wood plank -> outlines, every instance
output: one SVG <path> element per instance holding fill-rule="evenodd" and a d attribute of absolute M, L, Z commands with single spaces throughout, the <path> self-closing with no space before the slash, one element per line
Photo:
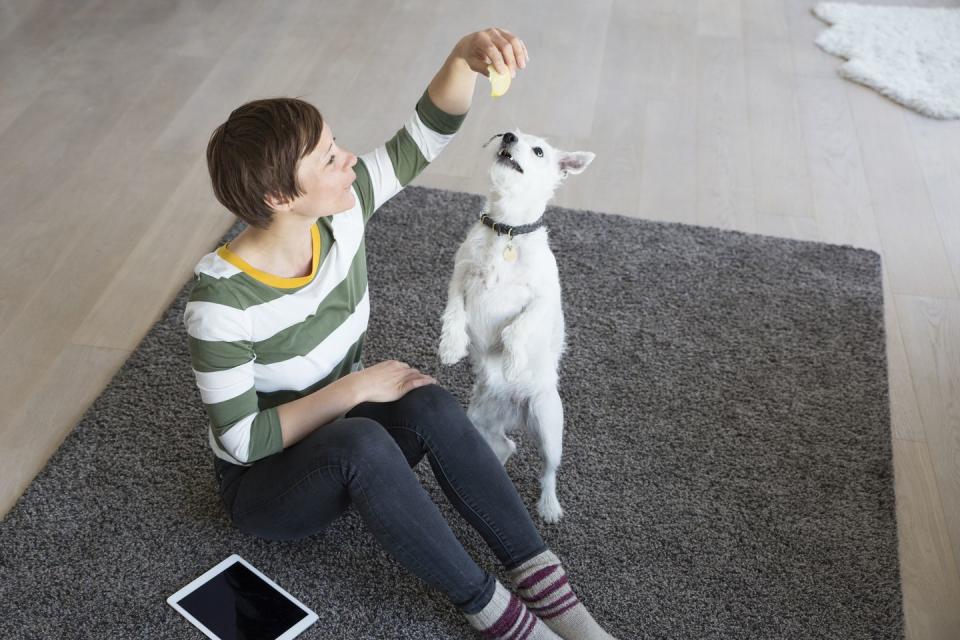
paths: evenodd
<path fill-rule="evenodd" d="M 189 98 L 183 102 L 181 108 L 158 138 L 155 147 L 157 151 L 177 151 L 196 154 L 203 153 L 211 132 L 228 117 L 232 110 L 249 100 L 277 95 L 294 94 L 302 88 L 304 79 L 315 62 L 314 58 L 322 41 L 316 36 L 319 12 L 314 11 L 314 21 L 305 21 L 304 0 L 296 3 L 285 3 L 285 12 L 274 12 L 269 19 L 265 14 L 271 10 L 269 3 L 259 3 L 248 9 L 243 29 L 237 33 L 203 82 Z"/>
<path fill-rule="evenodd" d="M 750 232 L 756 231 L 757 221 L 754 200 L 753 176 L 747 107 L 745 67 L 740 39 L 705 37 L 698 38 L 697 151 L 698 198 L 697 222 L 704 225 Z"/>
<path fill-rule="evenodd" d="M 781 43 L 760 43 L 748 40 L 743 43 L 746 69 L 747 107 L 748 112 L 754 191 L 754 206 L 757 214 L 809 217 L 814 215 L 810 181 L 807 168 L 806 151 L 800 123 L 795 76 L 790 51 Z"/>
<path fill-rule="evenodd" d="M 788 31 L 788 44 L 794 60 L 794 69 L 799 79 L 810 76 L 839 79 L 836 68 L 843 63 L 843 59 L 824 52 L 815 42 L 816 37 L 830 26 L 813 15 L 812 8 L 817 2 L 798 2 L 794 0 L 782 0 Z"/>
<path fill-rule="evenodd" d="M 891 287 L 894 293 L 920 296 L 957 298 L 958 292 L 952 276 L 944 245 L 928 195 L 914 146 L 904 120 L 903 108 L 869 89 L 847 82 L 846 86 L 860 143 L 866 178 L 871 195 L 875 218 L 891 278 Z"/>
<path fill-rule="evenodd" d="M 903 334 L 898 315 L 896 297 L 890 289 L 888 275 L 884 267 L 883 273 L 885 335 L 891 412 L 891 423 L 893 436 L 901 440 L 926 442 L 926 436 L 921 417 L 913 378 L 905 350 Z"/>
<path fill-rule="evenodd" d="M 900 562 L 903 594 L 906 636 L 909 640 L 954 640 L 960 625 L 960 580 L 945 521 L 941 508 L 942 501 L 931 465 L 931 456 L 925 443 L 894 440 L 893 446 Z"/>
<path fill-rule="evenodd" d="M 144 75 L 150 78 L 132 100 L 117 96 L 115 111 L 94 110 L 88 94 L 45 92 L 20 124 L 1 142 L 38 149 L 28 154 L 15 183 L 1 189 L 12 205 L 4 218 L 11 230 L 0 237 L 0 266 L 8 276 L 0 284 L 0 330 L 1 334 L 70 252 L 76 255 L 83 235 L 91 235 L 85 255 L 102 255 L 108 248 L 103 238 L 120 234 L 118 252 L 131 238 L 123 236 L 123 230 L 147 226 L 157 203 L 138 196 L 138 190 L 163 185 L 164 176 L 181 173 L 186 169 L 177 162 L 167 164 L 173 156 L 158 156 L 145 163 L 150 147 L 183 100 L 193 92 L 213 62 L 181 56 L 173 56 L 156 61 Z M 81 131 L 67 136 L 58 129 L 47 135 L 45 121 L 62 113 L 64 120 Z M 95 118 L 73 118 L 66 114 L 76 111 L 102 114 Z M 34 136 L 38 140 L 31 145 L 26 141 Z M 10 154 L 10 163 L 16 163 L 15 154 Z M 109 253 L 104 256 L 109 262 L 115 255 Z"/>
<path fill-rule="evenodd" d="M 960 458 L 960 301 L 899 295 L 895 295 L 896 305 L 904 340 L 905 349 L 914 383 L 924 430 L 938 487 L 942 498 L 945 519 L 956 558 L 960 556 L 960 467 L 957 462 Z"/>
<path fill-rule="evenodd" d="M 844 81 L 838 79 L 806 76 L 797 78 L 800 115 L 813 196 L 813 213 L 822 238 L 827 241 L 880 251 L 881 245 L 866 177 L 856 128 L 849 108 Z"/>
<path fill-rule="evenodd" d="M 771 2 L 767 0 L 741 0 L 742 8 L 741 12 L 743 23 L 742 32 L 745 43 L 784 45 L 788 39 L 789 27 L 784 2 Z"/>
<path fill-rule="evenodd" d="M 907 111 L 904 115 L 916 147 L 918 160 L 926 188 L 955 282 L 960 288 L 960 120 L 948 121 L 937 120 Z"/>
<path fill-rule="evenodd" d="M 610 41 L 620 48 L 633 41 L 629 32 L 637 30 L 641 63 L 635 67 L 611 66 L 604 72 L 614 74 L 601 85 L 614 93 L 621 86 L 631 86 L 633 95 L 619 98 L 612 93 L 607 102 L 620 105 L 620 110 L 633 108 L 635 115 L 608 111 L 601 130 L 614 135 L 622 149 L 640 146 L 636 169 L 627 193 L 640 195 L 635 212 L 642 218 L 696 224 L 698 217 L 697 189 L 690 187 L 697 184 L 698 152 L 697 127 L 698 35 L 730 35 L 739 24 L 739 8 L 736 2 L 710 0 L 695 7 L 689 3 L 676 3 L 663 9 L 662 17 L 657 22 L 618 20 L 616 36 Z M 608 118 L 637 122 L 636 130 L 612 130 Z M 631 78 L 629 83 L 621 81 L 617 76 Z M 628 54 L 624 53 L 612 59 L 622 59 Z"/>
<path fill-rule="evenodd" d="M 698 177 L 697 173 L 699 154 L 697 135 L 697 105 L 695 99 L 680 97 L 676 99 L 653 99 L 648 101 L 643 112 L 643 132 L 640 138 L 642 146 L 636 165 L 634 180 L 639 182 L 636 209 L 638 215 L 646 219 L 694 224 L 698 223 L 698 190 L 690 186 L 697 184 Z M 629 193 L 636 193 L 632 188 Z"/>
<path fill-rule="evenodd" d="M 741 0 L 697 0 L 697 24 L 696 35 L 738 39 L 743 39 L 743 27 L 742 4 Z"/>

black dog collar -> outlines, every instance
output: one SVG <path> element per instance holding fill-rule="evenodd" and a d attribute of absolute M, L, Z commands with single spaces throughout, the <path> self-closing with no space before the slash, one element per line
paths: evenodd
<path fill-rule="evenodd" d="M 493 221 L 486 213 L 482 213 L 480 220 L 483 224 L 496 231 L 498 235 L 505 234 L 511 237 L 532 232 L 544 226 L 543 217 L 542 215 L 536 222 L 526 225 L 512 226 Z"/>

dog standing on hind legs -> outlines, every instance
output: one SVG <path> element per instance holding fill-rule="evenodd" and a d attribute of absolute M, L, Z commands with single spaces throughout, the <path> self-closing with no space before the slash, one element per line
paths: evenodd
<path fill-rule="evenodd" d="M 596 155 L 588 151 L 568 152 L 553 148 L 544 139 L 515 131 L 493 136 L 500 139 L 490 170 L 491 188 L 481 219 L 470 230 L 456 253 L 442 328 L 439 352 L 442 364 L 452 365 L 469 355 L 476 378 L 467 414 L 504 465 L 517 446 L 507 435 L 523 426 L 539 448 L 543 464 L 538 512 L 546 522 L 557 522 L 564 513 L 556 494 L 556 476 L 562 454 L 563 408 L 557 388 L 559 360 L 566 345 L 557 262 L 549 246 L 543 214 L 557 187 L 571 174 L 581 173 Z"/>

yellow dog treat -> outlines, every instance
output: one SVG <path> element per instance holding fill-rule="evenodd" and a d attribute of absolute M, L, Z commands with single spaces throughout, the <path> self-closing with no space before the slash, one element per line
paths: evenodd
<path fill-rule="evenodd" d="M 488 65 L 489 78 L 491 85 L 491 97 L 500 97 L 506 93 L 511 83 L 511 76 L 508 74 L 502 74 L 498 73 L 493 65 Z"/>

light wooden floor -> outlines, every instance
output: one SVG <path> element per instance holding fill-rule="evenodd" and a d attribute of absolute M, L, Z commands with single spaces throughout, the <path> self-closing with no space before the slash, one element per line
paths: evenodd
<path fill-rule="evenodd" d="M 911 640 L 960 638 L 960 123 L 928 120 L 836 75 L 838 61 L 811 44 L 824 25 L 810 14 L 811 0 L 614 0 L 520 3 L 495 0 L 479 3 L 391 2 L 355 3 L 302 0 L 268 3 L 203 0 L 159 2 L 0 0 L 0 352 L 4 353 L 0 384 L 0 512 L 6 512 L 187 279 L 196 261 L 232 223 L 209 191 L 203 153 L 208 134 L 241 102 L 257 97 L 298 94 L 318 104 L 343 145 L 360 153 L 382 142 L 400 126 L 458 36 L 486 26 L 501 25 L 525 38 L 532 60 L 503 100 L 492 101 L 482 78 L 471 114 L 458 138 L 417 184 L 483 193 L 486 180 L 478 146 L 492 134 L 513 125 L 550 138 L 559 147 L 595 150 L 598 158 L 585 174 L 572 178 L 555 202 L 560 205 L 872 248 L 883 255 L 899 530 L 908 636 Z"/>

